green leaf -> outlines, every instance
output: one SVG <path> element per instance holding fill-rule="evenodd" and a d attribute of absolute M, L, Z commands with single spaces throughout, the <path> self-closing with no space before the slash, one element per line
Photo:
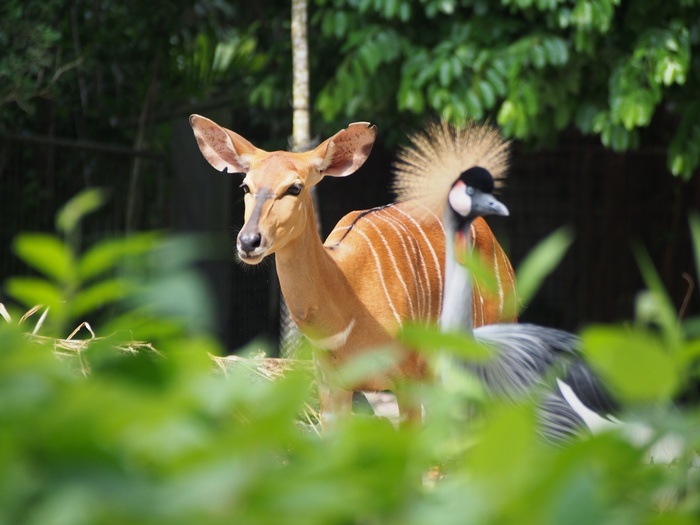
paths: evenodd
<path fill-rule="evenodd" d="M 109 271 L 114 270 L 125 257 L 138 255 L 146 253 L 156 246 L 156 242 L 161 236 L 156 233 L 150 232 L 135 234 L 125 238 L 101 241 L 88 249 L 78 263 L 78 272 L 81 282 L 85 282 Z"/>
<path fill-rule="evenodd" d="M 694 261 L 695 259 L 696 276 L 700 276 L 700 215 L 696 212 L 692 212 L 689 217 L 689 223 L 691 234 L 691 238 L 693 249 Z"/>
<path fill-rule="evenodd" d="M 587 134 L 591 133 L 594 129 L 594 123 L 599 109 L 593 104 L 587 103 L 577 105 L 574 119 L 577 127 L 582 133 Z"/>
<path fill-rule="evenodd" d="M 503 404 L 489 407 L 490 411 L 484 430 L 479 441 L 470 453 L 470 467 L 481 484 L 487 483 L 491 490 L 503 491 L 507 493 L 518 489 L 520 485 L 531 479 L 532 467 L 530 461 L 533 457 L 532 451 L 537 445 L 537 436 L 535 432 L 535 416 L 533 408 L 526 404 Z M 502 475 L 507 472 L 507 476 Z"/>
<path fill-rule="evenodd" d="M 505 136 L 507 137 L 515 135 L 515 131 L 517 127 L 517 123 L 521 115 L 520 107 L 511 100 L 505 100 L 502 104 L 497 116 L 497 121 L 503 130 Z"/>
<path fill-rule="evenodd" d="M 93 212 L 102 206 L 106 200 L 106 192 L 101 189 L 93 188 L 84 190 L 74 197 L 59 210 L 56 217 L 56 225 L 59 231 L 67 235 L 73 232 L 81 220 L 88 214 Z"/>
<path fill-rule="evenodd" d="M 171 271 L 151 281 L 139 289 L 137 294 L 133 294 L 129 297 L 137 304 L 141 304 L 161 318 L 171 317 L 185 323 L 196 330 L 209 329 L 213 316 L 212 305 L 201 275 L 192 269 L 178 271 Z"/>
<path fill-rule="evenodd" d="M 490 83 L 483 80 L 478 83 L 478 88 L 479 94 L 485 108 L 491 108 L 495 105 L 496 99 L 496 95 Z"/>
<path fill-rule="evenodd" d="M 97 309 L 122 300 L 135 290 L 129 286 L 129 282 L 124 279 L 111 279 L 102 281 L 77 292 L 70 305 L 70 313 L 73 318 L 78 318 Z"/>
<path fill-rule="evenodd" d="M 11 277 L 6 282 L 5 288 L 7 293 L 25 306 L 30 307 L 38 305 L 44 305 L 54 308 L 62 302 L 63 298 L 61 291 L 56 285 L 44 279 L 28 277 Z"/>
<path fill-rule="evenodd" d="M 540 45 L 535 44 L 531 48 L 530 55 L 534 66 L 538 69 L 542 69 L 546 64 L 546 60 L 545 49 Z"/>
<path fill-rule="evenodd" d="M 608 132 L 606 145 L 612 147 L 613 151 L 618 152 L 622 152 L 635 147 L 638 142 L 638 137 L 636 129 L 634 130 L 628 130 L 619 125 L 611 125 L 606 131 Z M 605 140 L 605 131 L 603 137 Z"/>
<path fill-rule="evenodd" d="M 585 330 L 581 335 L 584 352 L 589 362 L 611 388 L 624 402 L 640 402 L 667 401 L 676 393 L 679 382 L 679 378 L 672 359 L 657 337 L 645 331 L 606 327 L 593 327 Z"/>
<path fill-rule="evenodd" d="M 411 18 L 411 4 L 408 2 L 402 2 L 400 7 L 399 16 L 400 20 L 405 23 L 409 21 Z"/>
<path fill-rule="evenodd" d="M 571 19 L 577 26 L 584 27 L 590 27 L 593 22 L 593 14 L 592 3 L 587 1 L 582 1 L 578 1 L 574 9 L 571 14 Z"/>
<path fill-rule="evenodd" d="M 498 71 L 494 69 L 487 69 L 485 73 L 486 78 L 497 94 L 502 97 L 507 94 L 507 87 L 502 75 Z"/>
<path fill-rule="evenodd" d="M 472 336 L 466 333 L 458 332 L 443 332 L 437 327 L 409 323 L 403 326 L 399 335 L 399 340 L 407 346 L 431 354 L 441 351 L 447 351 L 465 359 L 476 361 L 482 361 L 489 358 L 492 354 L 489 348 L 476 342 Z"/>
<path fill-rule="evenodd" d="M 686 168 L 685 155 L 680 152 L 675 152 L 669 151 L 669 168 L 674 176 L 679 176 L 684 174 L 687 172 Z"/>
<path fill-rule="evenodd" d="M 72 253 L 62 241 L 53 235 L 36 233 L 27 233 L 17 236 L 13 244 L 13 249 L 16 255 L 32 268 L 64 285 L 70 285 L 76 277 L 76 264 Z"/>
<path fill-rule="evenodd" d="M 469 273 L 474 282 L 475 287 L 477 287 L 481 290 L 490 293 L 498 293 L 498 289 L 499 285 L 498 280 L 494 274 L 493 267 L 488 264 L 486 264 L 477 250 L 470 250 L 465 253 L 459 253 L 461 263 Z"/>
<path fill-rule="evenodd" d="M 522 309 L 525 309 L 540 287 L 545 278 L 555 269 L 562 259 L 573 241 L 573 235 L 567 227 L 562 227 L 557 230 L 541 241 L 533 248 L 519 266 L 516 278 L 518 299 Z"/>
<path fill-rule="evenodd" d="M 697 116 L 700 115 L 700 105 L 692 102 L 678 108 L 678 113 L 683 113 L 683 118 L 679 127 L 674 137 L 669 146 L 668 153 L 668 162 L 669 168 L 675 176 L 680 176 L 685 180 L 689 180 L 700 163 L 700 127 Z"/>
<path fill-rule="evenodd" d="M 451 94 L 448 89 L 438 88 L 430 89 L 429 96 L 429 101 L 432 108 L 439 111 L 443 109 L 451 100 Z"/>
<path fill-rule="evenodd" d="M 452 79 L 452 66 L 449 60 L 445 60 L 441 62 L 439 69 L 439 79 L 441 86 L 446 87 L 449 85 Z"/>
<path fill-rule="evenodd" d="M 645 283 L 649 290 L 654 303 L 653 307 L 655 314 L 653 320 L 659 324 L 663 332 L 666 344 L 670 350 L 677 350 L 681 344 L 682 337 L 675 308 L 659 276 L 649 255 L 646 250 L 639 246 L 634 246 L 634 250 L 637 261 Z"/>
<path fill-rule="evenodd" d="M 679 370 L 684 371 L 688 371 L 692 376 L 698 373 L 693 370 L 697 368 L 698 361 L 700 358 L 700 339 L 696 338 L 684 344 L 676 356 L 676 362 Z"/>
<path fill-rule="evenodd" d="M 563 65 L 567 63 L 569 58 L 568 53 L 568 49 L 566 43 L 563 39 L 555 37 L 550 37 L 543 40 L 543 45 L 547 58 L 548 63 L 555 65 Z"/>
<path fill-rule="evenodd" d="M 348 15 L 343 11 L 337 11 L 335 14 L 333 26 L 333 31 L 336 38 L 340 39 L 344 37 L 346 33 L 348 25 Z"/>
<path fill-rule="evenodd" d="M 390 19 L 394 17 L 397 12 L 399 8 L 399 0 L 384 0 L 384 14 L 386 18 Z"/>
<path fill-rule="evenodd" d="M 467 92 L 467 97 L 466 102 L 468 110 L 469 117 L 477 121 L 482 119 L 484 114 L 479 97 L 472 89 Z"/>
<path fill-rule="evenodd" d="M 533 82 L 522 82 L 520 85 L 519 95 L 529 116 L 534 116 L 538 114 L 540 103 L 540 87 Z"/>
<path fill-rule="evenodd" d="M 415 87 L 409 82 L 402 82 L 397 97 L 398 109 L 411 111 L 415 113 L 421 113 L 423 110 L 425 105 L 425 101 L 422 93 L 420 89 Z"/>
<path fill-rule="evenodd" d="M 453 55 L 450 60 L 452 71 L 452 76 L 454 79 L 458 79 L 463 76 L 464 72 L 464 66 L 462 61 L 457 55 Z"/>

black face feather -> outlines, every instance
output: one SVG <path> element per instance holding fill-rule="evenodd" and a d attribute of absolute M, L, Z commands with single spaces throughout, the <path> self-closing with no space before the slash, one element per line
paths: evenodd
<path fill-rule="evenodd" d="M 453 185 L 448 195 L 448 205 L 454 216 L 458 229 L 463 229 L 477 217 L 482 216 L 495 215 L 508 216 L 508 209 L 492 195 L 495 186 L 493 177 L 487 169 L 477 166 L 464 171 Z"/>
<path fill-rule="evenodd" d="M 484 168 L 479 166 L 475 166 L 461 173 L 459 180 L 462 180 L 466 185 L 486 193 L 493 193 L 494 187 L 494 180 L 490 172 Z"/>

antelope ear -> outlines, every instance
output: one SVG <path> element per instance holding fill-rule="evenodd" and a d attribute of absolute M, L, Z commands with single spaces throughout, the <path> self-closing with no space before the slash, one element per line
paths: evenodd
<path fill-rule="evenodd" d="M 319 162 L 318 168 L 322 176 L 344 177 L 352 174 L 364 164 L 370 153 L 375 140 L 377 131 L 376 127 L 367 122 L 357 122 L 350 125 L 322 143 L 313 151 Z"/>
<path fill-rule="evenodd" d="M 202 116 L 193 114 L 189 120 L 201 152 L 206 160 L 216 169 L 220 171 L 226 170 L 230 173 L 246 173 L 250 166 L 250 158 L 259 150 L 250 142 L 236 133 L 220 126 L 211 120 Z"/>

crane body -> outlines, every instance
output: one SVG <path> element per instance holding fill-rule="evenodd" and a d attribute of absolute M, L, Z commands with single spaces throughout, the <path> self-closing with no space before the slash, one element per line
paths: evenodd
<path fill-rule="evenodd" d="M 403 150 L 398 167 L 400 196 L 409 199 L 421 199 L 421 195 L 429 195 L 424 204 L 434 209 L 441 205 L 445 232 L 445 275 L 440 327 L 444 331 L 462 330 L 472 334 L 475 340 L 491 349 L 491 357 L 481 363 L 451 358 L 440 360 L 442 367 L 463 366 L 479 378 L 490 395 L 515 402 L 538 397 L 539 433 L 548 441 L 558 442 L 587 431 L 595 415 L 602 421 L 610 421 L 610 416 L 617 408 L 616 403 L 579 354 L 579 338 L 565 331 L 531 324 L 505 323 L 473 327 L 470 300 L 473 287 L 472 277 L 464 264 L 464 253 L 470 251 L 473 244 L 473 224 L 476 219 L 490 215 L 508 216 L 508 209 L 493 196 L 495 185 L 494 175 L 499 179 L 507 164 L 507 149 L 494 129 L 472 125 L 462 130 L 444 124 L 431 126 L 425 134 L 413 136 L 413 148 Z M 439 164 L 436 154 L 444 159 L 441 169 L 426 173 L 422 163 Z M 425 190 L 427 182 L 433 185 L 431 192 Z"/>

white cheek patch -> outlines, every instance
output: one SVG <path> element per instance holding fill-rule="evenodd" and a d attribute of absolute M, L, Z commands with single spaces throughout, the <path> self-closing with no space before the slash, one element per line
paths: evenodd
<path fill-rule="evenodd" d="M 471 211 L 471 199 L 466 191 L 466 184 L 460 180 L 453 186 L 448 195 L 448 201 L 453 210 L 460 215 L 465 217 L 469 215 Z"/>

